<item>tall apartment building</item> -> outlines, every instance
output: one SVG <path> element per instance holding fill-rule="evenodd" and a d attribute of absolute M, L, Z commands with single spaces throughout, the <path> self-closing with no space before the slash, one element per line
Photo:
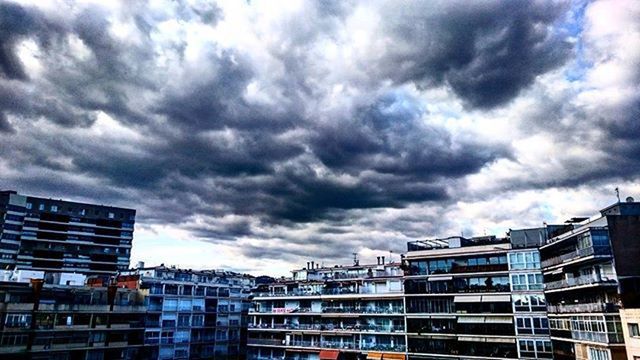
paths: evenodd
<path fill-rule="evenodd" d="M 540 249 L 545 286 L 545 294 L 548 301 L 550 324 L 555 359 L 592 359 L 596 360 L 627 359 L 624 342 L 623 327 L 631 339 L 634 329 L 633 324 L 640 322 L 635 316 L 640 305 L 640 202 L 618 203 L 601 210 L 600 215 L 592 219 L 578 218 L 570 222 L 563 228 L 550 232 L 548 240 Z M 632 359 L 640 355 L 630 342 L 628 357 Z M 619 311 L 624 315 L 629 324 L 623 324 Z"/>
<path fill-rule="evenodd" d="M 74 272 L 88 274 L 103 274 L 112 275 L 117 271 L 128 270 L 136 210 L 20 195 L 14 191 L 0 191 L 0 268 L 5 269 L 31 269 L 52 272 Z"/>
<path fill-rule="evenodd" d="M 511 242 L 509 238 L 500 239 L 493 236 L 487 236 L 468 239 L 461 237 L 410 242 L 406 256 L 405 288 L 408 355 L 410 359 L 435 359 L 552 358 L 551 345 L 543 288 L 539 254 L 534 244 L 518 241 Z M 512 232 L 514 239 L 520 239 L 526 232 Z"/>
<path fill-rule="evenodd" d="M 136 290 L 122 289 L 106 285 L 101 281 L 86 285 L 82 275 L 59 273 L 53 277 L 47 277 L 48 282 L 44 284 L 45 273 L 37 271 L 2 271 L 0 282 L 0 359 L 73 359 L 96 360 L 127 359 L 153 359 L 157 356 L 158 346 L 144 343 L 146 308 L 143 303 L 143 295 Z"/>
<path fill-rule="evenodd" d="M 351 266 L 319 267 L 312 261 L 305 268 L 293 271 L 292 278 L 280 280 L 262 287 L 253 297 L 254 307 L 250 310 L 249 335 L 248 341 L 249 359 L 383 359 L 405 359 L 406 346 L 401 263 L 385 263 L 384 257 L 380 257 L 376 265 L 360 265 L 356 262 Z"/>
<path fill-rule="evenodd" d="M 246 342 L 246 325 L 250 291 L 253 286 L 253 277 L 232 272 L 208 270 L 198 271 L 179 269 L 172 267 L 159 266 L 146 268 L 142 267 L 122 274 L 121 283 L 139 287 L 145 294 L 148 311 L 145 321 L 147 325 L 144 336 L 145 344 L 159 345 L 158 359 L 200 359 L 211 358 L 227 360 L 245 358 Z"/>

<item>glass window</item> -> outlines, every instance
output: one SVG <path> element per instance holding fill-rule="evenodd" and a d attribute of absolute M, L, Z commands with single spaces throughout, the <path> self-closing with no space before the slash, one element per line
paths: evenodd
<path fill-rule="evenodd" d="M 45 209 L 45 205 L 43 204 L 39 204 L 39 207 L 38 207 L 40 211 L 43 211 Z"/>
<path fill-rule="evenodd" d="M 629 333 L 631 337 L 640 337 L 640 329 L 639 324 L 635 323 L 629 323 L 628 325 L 629 329 Z"/>
<path fill-rule="evenodd" d="M 58 209 L 57 205 L 51 205 L 51 211 L 53 212 L 57 212 L 58 210 Z"/>
<path fill-rule="evenodd" d="M 109 219 L 113 219 L 115 216 L 116 215 L 112 212 L 110 212 L 109 211 L 108 216 Z"/>
<path fill-rule="evenodd" d="M 26 209 L 32 209 L 33 205 L 32 203 L 26 203 Z"/>

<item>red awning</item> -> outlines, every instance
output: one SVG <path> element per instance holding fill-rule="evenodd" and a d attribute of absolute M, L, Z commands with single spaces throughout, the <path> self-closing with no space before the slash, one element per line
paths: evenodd
<path fill-rule="evenodd" d="M 337 360 L 339 356 L 340 352 L 339 350 L 321 350 L 319 355 L 319 359 L 322 360 Z"/>

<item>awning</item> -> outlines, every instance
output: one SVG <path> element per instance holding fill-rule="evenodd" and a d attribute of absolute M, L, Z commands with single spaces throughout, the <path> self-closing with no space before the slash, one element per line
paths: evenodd
<path fill-rule="evenodd" d="M 459 317 L 458 318 L 458 323 L 484 323 L 485 321 L 485 317 L 483 316 L 461 316 Z"/>
<path fill-rule="evenodd" d="M 487 323 L 499 323 L 510 324 L 513 322 L 513 318 L 508 316 L 486 316 L 485 321 Z"/>
<path fill-rule="evenodd" d="M 458 341 L 478 342 L 486 342 L 486 338 L 485 337 L 477 336 L 458 336 Z"/>
<path fill-rule="evenodd" d="M 487 342 L 500 343 L 514 343 L 516 342 L 515 339 L 511 338 L 487 338 Z"/>
<path fill-rule="evenodd" d="M 454 302 L 463 303 L 477 303 L 481 302 L 481 296 L 455 296 L 454 298 Z"/>
<path fill-rule="evenodd" d="M 511 302 L 511 296 L 509 295 L 486 295 L 482 296 L 482 302 Z"/>
<path fill-rule="evenodd" d="M 377 352 L 371 352 L 367 353 L 367 359 L 382 360 L 383 353 Z"/>
<path fill-rule="evenodd" d="M 429 276 L 428 279 L 430 281 L 448 281 L 453 279 L 453 277 L 451 276 Z"/>
<path fill-rule="evenodd" d="M 383 356 L 382 360 L 405 360 L 406 358 L 404 354 L 400 354 L 384 353 Z"/>
<path fill-rule="evenodd" d="M 339 356 L 340 352 L 339 350 L 321 350 L 319 355 L 319 359 L 322 360 L 337 360 Z"/>

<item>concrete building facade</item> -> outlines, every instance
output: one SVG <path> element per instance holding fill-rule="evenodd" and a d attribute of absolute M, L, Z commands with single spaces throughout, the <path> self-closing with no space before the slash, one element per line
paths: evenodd
<path fill-rule="evenodd" d="M 248 347 L 250 359 L 372 359 L 405 359 L 406 345 L 402 272 L 399 263 L 385 263 L 384 257 L 379 257 L 376 265 L 361 265 L 356 262 L 350 266 L 321 267 L 310 261 L 304 269 L 294 270 L 292 278 L 280 280 L 262 287 L 254 294 L 253 307 L 250 312 Z"/>
<path fill-rule="evenodd" d="M 253 278 L 242 274 L 220 270 L 209 270 L 195 271 L 162 266 L 146 268 L 142 267 L 122 274 L 121 281 L 129 283 L 139 281 L 139 287 L 146 297 L 145 304 L 148 310 L 146 315 L 145 344 L 159 345 L 158 359 L 202 359 L 211 358 L 227 360 L 244 359 L 246 354 L 246 325 L 250 291 L 253 286 Z"/>
<path fill-rule="evenodd" d="M 14 191 L 0 191 L 0 268 L 5 269 L 30 269 L 51 272 L 73 272 L 85 274 L 97 274 L 112 275 L 119 271 L 127 270 L 129 266 L 135 218 L 135 210 L 115 207 L 73 202 L 21 195 Z"/>
<path fill-rule="evenodd" d="M 623 324 L 619 309 L 638 309 L 640 269 L 637 262 L 640 257 L 640 202 L 616 203 L 602 210 L 595 218 L 580 218 L 571 220 L 563 227 L 550 232 L 548 240 L 540 249 L 554 352 L 555 359 L 606 360 L 627 359 L 623 329 L 628 328 L 628 324 Z"/>

